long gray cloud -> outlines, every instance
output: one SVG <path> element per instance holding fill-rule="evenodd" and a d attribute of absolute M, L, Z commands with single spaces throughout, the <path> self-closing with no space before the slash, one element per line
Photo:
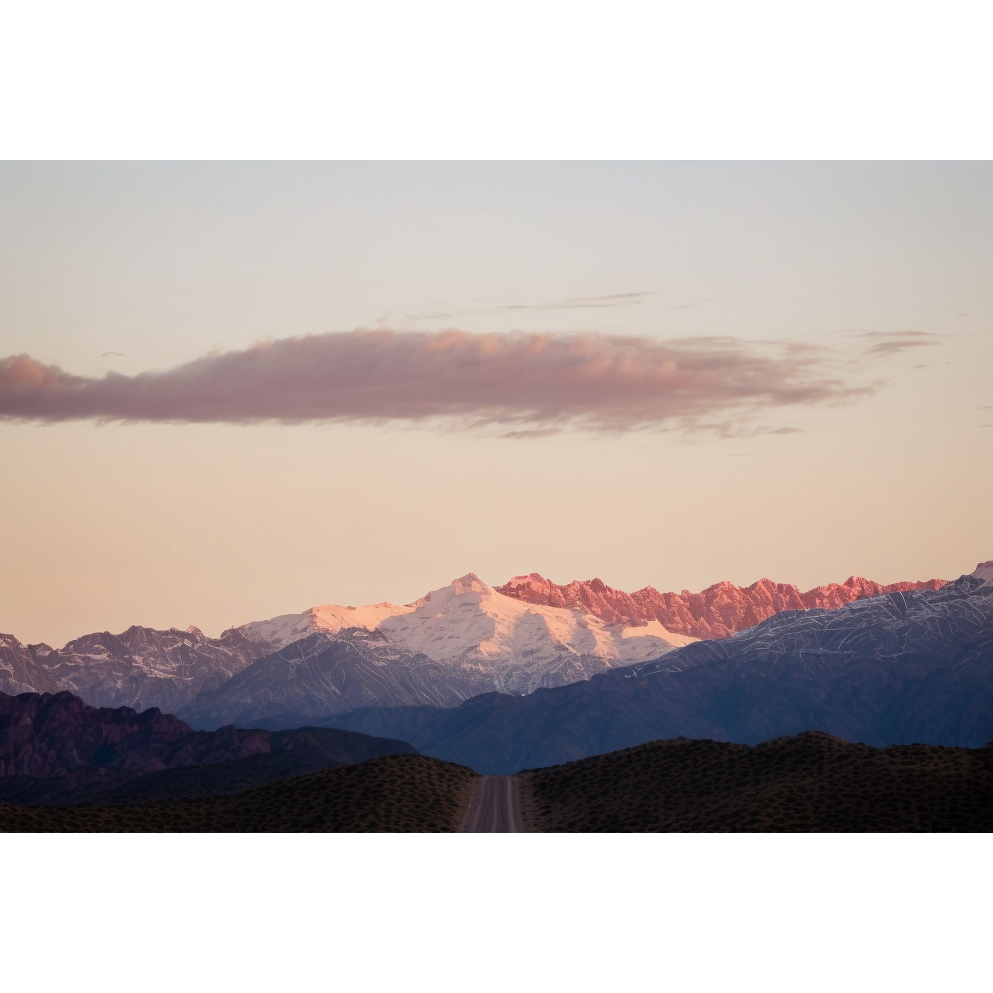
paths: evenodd
<path fill-rule="evenodd" d="M 833 375 L 822 351 L 794 345 L 760 345 L 731 338 L 660 340 L 599 334 L 408 332 L 363 329 L 258 343 L 245 350 L 206 355 L 172 369 L 127 376 L 109 370 L 101 377 L 77 376 L 23 354 L 0 360 L 0 419 L 45 422 L 87 419 L 142 422 L 421 422 L 433 420 L 464 427 L 507 429 L 510 436 L 529 437 L 570 426 L 603 431 L 663 428 L 703 429 L 731 435 L 742 420 L 771 408 L 841 402 L 872 392 L 869 387 L 854 388 Z"/>

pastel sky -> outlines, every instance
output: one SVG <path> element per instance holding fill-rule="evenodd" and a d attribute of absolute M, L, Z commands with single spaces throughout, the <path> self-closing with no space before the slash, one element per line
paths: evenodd
<path fill-rule="evenodd" d="M 698 590 L 725 578 L 744 586 L 763 576 L 808 587 L 860 574 L 881 581 L 956 577 L 993 555 L 993 291 L 993 172 L 989 163 L 596 163 L 40 164 L 0 163 L 0 454 L 3 476 L 0 631 L 56 645 L 88 631 L 196 625 L 214 636 L 227 626 L 324 603 L 408 602 L 471 570 L 493 585 L 535 570 L 558 582 L 595 577 L 622 589 Z"/>

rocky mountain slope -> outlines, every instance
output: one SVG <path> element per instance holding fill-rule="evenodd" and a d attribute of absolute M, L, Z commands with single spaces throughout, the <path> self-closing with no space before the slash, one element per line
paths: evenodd
<path fill-rule="evenodd" d="M 267 644 L 232 629 L 217 639 L 206 638 L 197 628 L 158 630 L 134 625 L 116 636 L 107 632 L 86 635 L 56 650 L 45 644 L 23 645 L 11 635 L 0 635 L 0 692 L 15 694 L 25 692 L 54 693 L 67 692 L 81 696 L 89 705 L 101 707 L 129 706 L 141 710 L 153 707 L 173 713 L 204 689 L 215 688 L 269 649 Z"/>
<path fill-rule="evenodd" d="M 650 586 L 630 594 L 613 589 L 598 579 L 557 585 L 536 573 L 512 578 L 506 585 L 494 588 L 498 593 L 532 604 L 582 610 L 611 624 L 636 625 L 660 623 L 669 631 L 702 639 L 722 638 L 754 626 L 763 620 L 785 610 L 812 609 L 834 609 L 857 600 L 892 592 L 905 592 L 917 589 L 939 590 L 946 581 L 935 579 L 919 582 L 901 582 L 884 586 L 873 581 L 854 576 L 840 584 L 833 583 L 802 592 L 795 586 L 761 579 L 745 589 L 723 581 L 697 593 L 661 593 Z"/>
<path fill-rule="evenodd" d="M 782 613 L 725 640 L 696 642 L 651 662 L 595 676 L 589 681 L 536 692 L 524 698 L 490 693 L 453 708 L 368 708 L 323 720 L 327 725 L 410 741 L 418 750 L 490 774 L 509 774 L 524 768 L 546 766 L 656 740 L 681 736 L 751 743 L 813 729 L 876 746 L 918 742 L 976 748 L 993 738 L 993 585 L 983 579 L 980 570 L 935 590 L 895 592 L 834 609 Z"/>
<path fill-rule="evenodd" d="M 448 708 L 476 696 L 494 691 L 522 696 L 539 688 L 567 685 L 633 662 L 578 654 L 564 647 L 554 653 L 505 657 L 485 664 L 473 648 L 442 663 L 423 654 L 410 655 L 400 650 L 379 632 L 352 629 L 331 635 L 315 634 L 259 659 L 215 689 L 202 692 L 178 714 L 196 728 L 215 728 L 225 725 L 294 727 L 333 714 L 371 706 L 399 707 L 429 705 Z"/>
<path fill-rule="evenodd" d="M 137 714 L 132 708 L 93 708 L 69 693 L 0 695 L 0 799 L 23 803 L 72 802 L 109 796 L 143 797 L 184 794 L 204 788 L 208 792 L 226 792 L 223 783 L 242 788 L 328 766 L 360 762 L 379 755 L 415 753 L 410 745 L 332 729 L 310 728 L 274 732 L 226 727 L 214 732 L 194 731 L 179 719 L 153 708 Z M 209 771 L 192 774 L 192 767 L 209 767 Z M 184 773 L 181 777 L 167 775 L 177 771 Z"/>

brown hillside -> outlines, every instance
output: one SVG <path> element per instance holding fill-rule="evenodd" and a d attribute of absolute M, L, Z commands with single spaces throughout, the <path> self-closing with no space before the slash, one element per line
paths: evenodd
<path fill-rule="evenodd" d="M 686 739 L 660 741 L 562 765 L 520 774 L 524 824 L 531 830 L 549 832 L 728 832 L 983 832 L 993 830 L 993 748 L 969 749 L 922 745 L 894 746 L 881 749 L 847 742 L 820 732 L 809 732 L 752 746 Z"/>
<path fill-rule="evenodd" d="M 467 768 L 418 755 L 397 755 L 373 759 L 357 765 L 333 768 L 256 788 L 241 794 L 157 802 L 67 807 L 25 807 L 0 804 L 0 832 L 452 832 L 461 830 L 477 775 Z"/>

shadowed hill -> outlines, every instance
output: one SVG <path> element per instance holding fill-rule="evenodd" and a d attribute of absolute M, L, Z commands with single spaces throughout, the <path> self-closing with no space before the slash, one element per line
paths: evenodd
<path fill-rule="evenodd" d="M 70 694 L 22 694 L 14 698 L 0 693 L 0 801 L 28 804 L 63 804 L 102 800 L 161 799 L 208 793 L 231 793 L 274 780 L 336 765 L 353 764 L 384 755 L 417 753 L 408 743 L 333 729 L 306 727 L 275 732 L 226 728 L 211 732 L 195 732 L 185 723 L 154 708 L 138 713 L 129 708 L 92 708 Z"/>
<path fill-rule="evenodd" d="M 373 759 L 361 764 L 334 768 L 269 784 L 231 796 L 217 796 L 147 803 L 58 807 L 26 807 L 0 804 L 0 832 L 21 832 L 455 832 L 461 830 L 477 775 L 469 769 L 417 755 L 397 755 Z"/>
<path fill-rule="evenodd" d="M 552 832 L 806 832 L 985 832 L 993 830 L 993 748 L 966 749 L 924 745 L 901 745 L 881 749 L 850 743 L 821 732 L 809 732 L 752 746 L 690 739 L 659 741 L 554 767 L 521 773 L 522 814 L 529 830 Z"/>

